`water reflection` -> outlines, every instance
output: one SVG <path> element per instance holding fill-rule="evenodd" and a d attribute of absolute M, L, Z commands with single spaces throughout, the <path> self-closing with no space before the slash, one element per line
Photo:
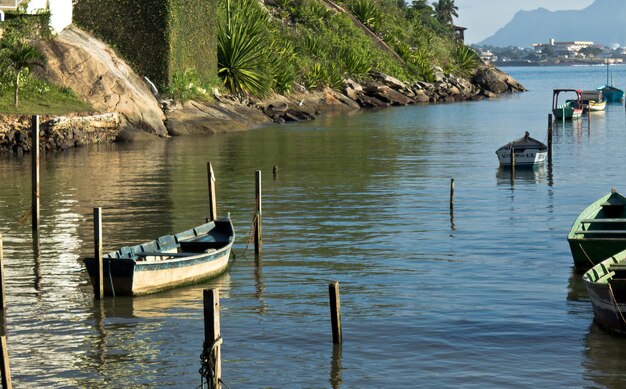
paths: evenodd
<path fill-rule="evenodd" d="M 548 177 L 548 172 L 551 172 L 551 169 L 547 169 L 544 164 L 532 167 L 516 167 L 514 174 L 514 179 L 513 181 L 510 167 L 501 166 L 496 170 L 497 185 L 510 185 L 512 181 L 524 183 L 532 183 L 536 184 L 543 183 Z"/>
<path fill-rule="evenodd" d="M 268 307 L 267 303 L 264 296 L 264 292 L 266 287 L 263 276 L 263 264 L 262 259 L 260 255 L 255 255 L 255 270 L 254 274 L 255 284 L 255 296 L 259 302 L 259 306 L 256 312 L 261 315 L 265 314 Z"/>
<path fill-rule="evenodd" d="M 624 362 L 626 359 L 626 338 L 609 333 L 600 327 L 594 322 L 590 327 L 585 340 L 584 360 L 582 364 L 584 369 L 584 378 L 595 383 L 596 387 L 611 388 L 622 388 L 626 387 L 626 370 L 624 370 Z"/>
<path fill-rule="evenodd" d="M 334 389 L 339 389 L 343 380 L 342 375 L 342 344 L 340 343 L 338 344 L 333 344 L 332 356 L 331 360 L 330 381 L 331 387 Z"/>

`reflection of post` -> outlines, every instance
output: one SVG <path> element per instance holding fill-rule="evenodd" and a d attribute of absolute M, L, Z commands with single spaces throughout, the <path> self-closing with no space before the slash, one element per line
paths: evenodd
<path fill-rule="evenodd" d="M 257 255 L 261 254 L 262 250 L 262 182 L 261 171 L 257 169 L 255 176 L 255 189 L 256 209 L 254 242 L 255 246 L 255 254 Z"/>
<path fill-rule="evenodd" d="M 10 373 L 9 359 L 7 347 L 6 336 L 2 335 L 0 338 L 1 348 L 2 348 L 0 356 L 0 367 L 2 375 L 2 389 L 12 389 L 11 372 Z"/>
<path fill-rule="evenodd" d="M 553 125 L 552 114 L 548 114 L 548 137 L 547 135 L 548 142 L 548 164 L 551 165 L 552 163 L 552 153 L 553 133 Z"/>
<path fill-rule="evenodd" d="M 210 204 L 209 221 L 214 221 L 217 219 L 216 202 L 215 181 L 215 177 L 214 172 L 212 166 L 210 162 L 207 163 L 208 183 L 209 196 Z"/>
<path fill-rule="evenodd" d="M 515 150 L 512 143 L 511 146 L 510 152 L 511 156 L 511 165 L 510 169 L 511 175 L 511 183 L 513 183 L 515 179 L 515 167 L 516 161 L 515 154 Z"/>
<path fill-rule="evenodd" d="M 329 287 L 330 308 L 331 314 L 331 320 L 333 339 L 333 343 L 337 344 L 342 342 L 341 318 L 340 309 L 340 299 L 339 282 L 335 281 L 328 285 Z"/>
<path fill-rule="evenodd" d="M 96 292 L 96 299 L 102 299 L 104 296 L 104 289 L 103 284 L 104 284 L 102 244 L 102 228 L 101 224 L 102 220 L 102 208 L 98 207 L 93 209 L 94 227 L 94 257 L 98 264 L 98 269 L 97 282 L 98 288 Z"/>
<path fill-rule="evenodd" d="M 264 300 L 264 295 L 265 285 L 263 277 L 262 262 L 258 255 L 255 260 L 255 281 L 256 289 L 255 296 L 259 301 L 260 305 L 258 311 L 259 314 L 265 314 L 267 309 L 267 305 Z"/>
<path fill-rule="evenodd" d="M 203 355 L 208 359 L 208 366 L 203 366 L 204 373 L 203 378 L 207 379 L 208 388 L 217 389 L 221 388 L 221 352 L 220 347 L 221 341 L 219 308 L 219 289 L 205 289 L 203 292 L 204 316 L 204 338 Z M 203 357 L 203 364 L 205 362 Z"/>
<path fill-rule="evenodd" d="M 339 389 L 342 382 L 342 378 L 341 374 L 342 368 L 342 347 L 341 343 L 333 345 L 333 352 L 331 366 L 331 372 L 330 377 L 331 387 L 334 389 Z"/>
<path fill-rule="evenodd" d="M 35 114 L 32 118 L 32 136 L 31 134 L 32 142 L 32 206 L 31 210 L 32 216 L 32 229 L 36 231 L 39 227 L 40 215 L 40 185 L 39 164 L 40 160 L 39 155 L 39 116 Z"/>
<path fill-rule="evenodd" d="M 454 205 L 454 189 L 455 191 L 454 182 L 454 178 L 451 178 L 450 187 L 450 209 L 453 209 Z"/>
<path fill-rule="evenodd" d="M 34 286 L 35 290 L 40 291 L 41 289 L 41 257 L 39 245 L 39 232 L 35 231 L 33 234 L 33 243 L 34 265 L 34 273 L 35 279 Z"/>
<path fill-rule="evenodd" d="M 3 310 L 7 309 L 6 308 L 5 287 L 4 274 L 5 274 L 4 267 L 3 243 L 3 238 L 1 232 L 0 234 L 0 308 Z"/>

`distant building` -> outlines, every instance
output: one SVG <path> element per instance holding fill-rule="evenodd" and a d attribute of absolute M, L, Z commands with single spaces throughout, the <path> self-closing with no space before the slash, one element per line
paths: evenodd
<path fill-rule="evenodd" d="M 534 48 L 536 53 L 541 53 L 545 52 L 549 47 L 556 56 L 565 57 L 571 57 L 576 56 L 581 49 L 594 46 L 594 42 L 586 41 L 574 41 L 558 42 L 551 38 L 549 43 L 541 43 L 532 45 Z"/>
<path fill-rule="evenodd" d="M 480 50 L 479 53 L 480 58 L 484 61 L 487 62 L 494 62 L 498 61 L 498 57 L 495 54 L 488 50 Z"/>
<path fill-rule="evenodd" d="M 467 28 L 459 26 L 454 26 L 454 30 L 456 35 L 457 35 L 457 39 L 461 41 L 462 42 L 464 42 L 464 33 Z"/>
<path fill-rule="evenodd" d="M 25 2 L 25 0 L 0 0 L 0 10 L 16 10 L 17 8 L 20 4 Z"/>

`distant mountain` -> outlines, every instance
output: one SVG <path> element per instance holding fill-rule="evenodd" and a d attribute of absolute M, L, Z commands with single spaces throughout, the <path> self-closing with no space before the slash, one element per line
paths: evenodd
<path fill-rule="evenodd" d="M 558 41 L 591 41 L 595 43 L 607 45 L 618 43 L 622 46 L 626 45 L 626 0 L 596 0 L 593 4 L 582 10 L 552 11 L 541 8 L 531 11 L 520 11 L 516 13 L 512 20 L 493 35 L 477 44 L 504 47 L 513 46 L 526 47 L 534 43 L 547 43 L 551 37 Z"/>

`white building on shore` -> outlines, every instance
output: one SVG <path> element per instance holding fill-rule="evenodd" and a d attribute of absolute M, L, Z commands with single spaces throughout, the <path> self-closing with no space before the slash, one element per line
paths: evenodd
<path fill-rule="evenodd" d="M 21 6 L 26 5 L 26 12 L 34 14 L 42 10 L 50 10 L 50 27 L 53 33 L 58 33 L 60 32 L 72 23 L 73 11 L 73 7 L 72 0 L 0 0 L 0 21 L 4 21 L 4 11 L 13 11 L 17 9 Z"/>

